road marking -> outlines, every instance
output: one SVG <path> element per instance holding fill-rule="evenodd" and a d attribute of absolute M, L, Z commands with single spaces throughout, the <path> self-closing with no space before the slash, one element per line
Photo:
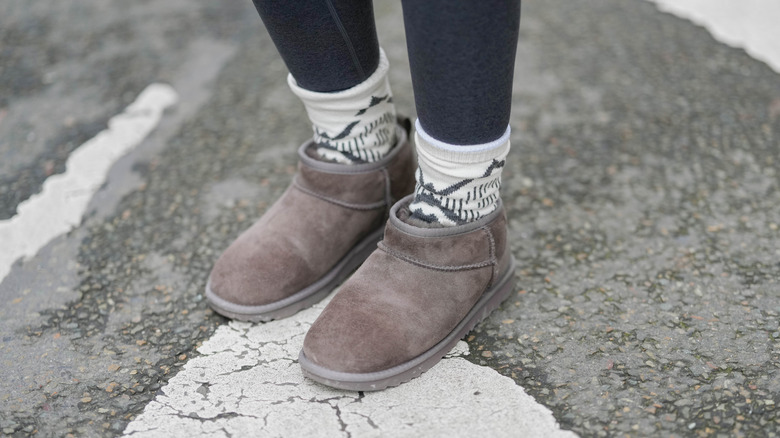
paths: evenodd
<path fill-rule="evenodd" d="M 780 74 L 780 2 L 772 0 L 652 0 L 660 10 L 689 20 L 708 29 L 715 39 L 731 46 L 742 48 L 751 56 L 766 63 Z"/>
<path fill-rule="evenodd" d="M 20 203 L 17 215 L 0 223 L 0 284 L 9 273 L 14 262 L 21 257 L 28 259 L 54 238 L 69 231 L 79 224 L 90 200 L 104 182 L 110 168 L 115 161 L 141 142 L 159 123 L 164 109 L 176 103 L 178 98 L 174 89 L 168 85 L 155 83 L 147 86 L 133 103 L 126 108 L 124 112 L 110 119 L 107 128 L 74 150 L 67 159 L 65 172 L 48 178 L 44 183 L 41 192 Z"/>
<path fill-rule="evenodd" d="M 364 394 L 327 388 L 304 378 L 295 359 L 298 355 L 306 332 L 327 302 L 323 302 L 290 318 L 263 324 L 231 323 L 220 327 L 198 350 L 201 355 L 189 361 L 137 418 L 128 425 L 123 433 L 137 437 L 257 436 L 358 437 L 385 436 L 513 437 L 520 436 L 553 438 L 576 437 L 575 433 L 561 430 L 551 412 L 539 404 L 511 379 L 488 367 L 476 365 L 461 357 L 468 354 L 468 345 L 462 340 L 444 360 L 420 377 L 398 387 Z"/>

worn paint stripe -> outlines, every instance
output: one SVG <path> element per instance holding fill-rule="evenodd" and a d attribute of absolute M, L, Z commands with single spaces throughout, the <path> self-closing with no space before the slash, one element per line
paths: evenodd
<path fill-rule="evenodd" d="M 115 161 L 141 142 L 158 124 L 165 109 L 177 102 L 178 96 L 173 88 L 164 84 L 151 84 L 144 89 L 135 101 L 122 112 L 109 120 L 108 127 L 73 151 L 67 159 L 65 172 L 48 178 L 43 184 L 41 192 L 31 197 L 19 205 L 18 213 L 13 217 L 0 223 L 0 283 L 8 275 L 14 262 L 23 257 L 30 258 L 55 237 L 67 232 L 79 224 L 90 200 L 104 182 L 110 168 Z"/>
<path fill-rule="evenodd" d="M 780 2 L 773 0 L 652 0 L 660 10 L 689 20 L 706 28 L 716 40 L 732 46 L 742 48 L 751 56 L 766 63 L 780 74 L 780 13 Z"/>
<path fill-rule="evenodd" d="M 261 324 L 232 322 L 219 328 L 198 350 L 201 355 L 189 361 L 137 418 L 128 425 L 124 433 L 136 437 L 253 436 L 368 437 L 390 436 L 509 437 L 523 436 L 552 438 L 577 437 L 574 433 L 561 430 L 551 412 L 539 404 L 511 379 L 490 368 L 473 364 L 462 357 L 468 354 L 468 345 L 461 341 L 450 354 L 431 370 L 405 384 L 378 392 L 360 393 L 331 389 L 304 378 L 296 361 L 306 332 L 324 307 L 325 301 L 288 319 Z"/>

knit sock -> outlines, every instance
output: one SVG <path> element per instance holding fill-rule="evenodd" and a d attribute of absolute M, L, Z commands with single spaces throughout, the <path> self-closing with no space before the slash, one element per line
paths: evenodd
<path fill-rule="evenodd" d="M 396 143 L 396 114 L 388 79 L 389 63 L 383 50 L 380 49 L 380 60 L 376 71 L 365 81 L 349 89 L 331 93 L 312 92 L 299 87 L 292 75 L 288 75 L 288 83 L 293 92 L 302 100 L 313 126 L 314 140 L 317 145 L 317 152 L 322 158 L 346 164 L 373 162 L 383 158 Z"/>
<path fill-rule="evenodd" d="M 418 119 L 416 123 L 416 133 L 415 137 L 418 156 L 417 182 L 414 199 L 409 206 L 413 218 L 437 226 L 454 226 L 477 220 L 495 210 L 498 204 L 501 181 L 501 172 L 510 147 L 509 137 L 510 131 L 509 126 L 502 137 L 490 143 L 464 146 L 447 144 L 433 138 L 425 132 Z"/>

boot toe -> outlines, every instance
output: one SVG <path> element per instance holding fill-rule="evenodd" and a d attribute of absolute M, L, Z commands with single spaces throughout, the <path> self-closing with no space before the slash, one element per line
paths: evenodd
<path fill-rule="evenodd" d="M 392 322 L 391 318 L 379 318 L 376 312 L 352 311 L 344 307 L 344 303 L 336 303 L 329 313 L 321 316 L 308 332 L 304 340 L 303 352 L 310 361 L 324 368 L 334 371 L 348 373 L 368 373 L 390 368 L 403 361 L 409 354 L 406 350 L 409 346 L 404 328 Z"/>
<path fill-rule="evenodd" d="M 240 245 L 232 246 L 226 250 L 216 263 L 211 273 L 209 282 L 212 293 L 231 303 L 244 306 L 256 306 L 265 305 L 283 299 L 305 286 L 306 279 L 315 276 L 302 258 L 298 256 L 288 248 L 279 248 L 281 245 L 270 242 L 265 245 L 260 245 L 253 248 L 245 248 Z"/>

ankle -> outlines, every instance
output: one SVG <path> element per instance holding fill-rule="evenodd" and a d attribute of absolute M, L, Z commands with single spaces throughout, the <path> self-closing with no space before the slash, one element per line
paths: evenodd
<path fill-rule="evenodd" d="M 500 200 L 499 193 L 501 182 L 501 174 L 509 148 L 509 126 L 501 138 L 485 144 L 460 146 L 447 144 L 432 138 L 426 134 L 418 119 L 416 126 L 416 140 L 418 156 L 417 182 L 414 201 L 410 204 L 411 219 L 441 226 L 454 226 L 474 221 L 496 210 Z"/>
<path fill-rule="evenodd" d="M 349 89 L 331 93 L 312 92 L 299 87 L 292 76 L 288 76 L 288 83 L 291 89 L 303 102 L 313 126 L 314 138 L 319 156 L 326 160 L 349 164 L 374 162 L 385 156 L 396 143 L 396 114 L 388 79 L 389 63 L 383 51 L 380 50 L 380 60 L 376 71 L 365 81 Z"/>

